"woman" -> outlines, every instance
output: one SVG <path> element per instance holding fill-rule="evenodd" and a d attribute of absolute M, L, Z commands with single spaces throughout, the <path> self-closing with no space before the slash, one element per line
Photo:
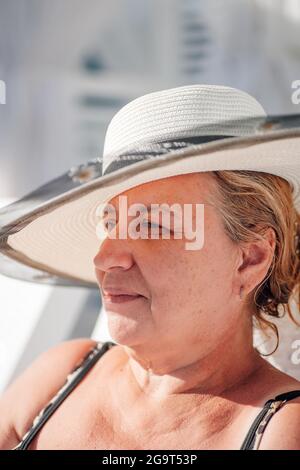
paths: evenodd
<path fill-rule="evenodd" d="M 279 316 L 281 305 L 291 314 L 287 304 L 300 285 L 299 263 L 300 217 L 293 198 L 293 188 L 287 178 L 258 169 L 267 161 L 256 160 L 257 170 L 235 169 L 182 172 L 164 178 L 152 177 L 146 182 L 135 184 L 105 200 L 116 210 L 117 218 L 113 219 L 109 210 L 103 211 L 102 223 L 106 232 L 93 259 L 95 274 L 107 314 L 109 330 L 114 342 L 108 342 L 101 351 L 101 345 L 89 339 L 67 341 L 43 353 L 3 394 L 0 407 L 2 417 L 0 442 L 3 449 L 18 447 L 22 437 L 28 449 L 240 449 L 247 444 L 248 448 L 271 449 L 300 449 L 300 382 L 278 370 L 268 363 L 253 346 L 253 321 L 263 329 L 269 326 L 271 316 Z M 183 214 L 187 204 L 201 204 L 204 208 L 202 226 L 203 243 L 200 249 L 192 250 L 186 249 L 187 236 L 175 237 L 175 224 L 165 228 L 160 221 L 159 238 L 111 237 L 112 227 L 120 226 L 121 217 L 126 217 L 129 224 L 134 219 L 120 210 L 119 195 L 125 196 L 129 207 L 138 204 L 146 207 L 152 204 L 175 206 Z M 248 432 L 260 412 L 262 426 L 253 437 Z M 147 232 L 156 225 L 147 216 L 138 228 Z M 212 86 L 212 95 L 204 98 L 212 103 L 217 92 L 223 93 L 224 89 Z M 242 150 L 237 149 L 240 158 L 247 158 Z M 167 228 L 170 236 L 165 238 L 161 234 Z M 184 94 L 189 87 L 175 90 Z M 264 426 L 266 414 L 272 419 Z M 60 388 L 69 374 L 69 378 L 64 387 Z"/>

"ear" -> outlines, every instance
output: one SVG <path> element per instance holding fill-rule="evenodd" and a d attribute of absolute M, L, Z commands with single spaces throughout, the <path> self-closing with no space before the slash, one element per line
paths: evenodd
<path fill-rule="evenodd" d="M 269 227 L 260 237 L 258 240 L 246 243 L 241 246 L 241 262 L 238 268 L 240 285 L 244 286 L 246 292 L 248 293 L 263 281 L 263 280 L 267 274 L 273 258 L 276 244 L 276 235 L 273 228 Z"/>

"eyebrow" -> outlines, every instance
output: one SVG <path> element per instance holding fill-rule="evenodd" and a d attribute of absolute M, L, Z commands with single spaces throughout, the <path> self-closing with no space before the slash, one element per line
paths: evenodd
<path fill-rule="evenodd" d="M 108 213 L 112 212 L 111 205 L 113 204 L 108 205 L 110 206 L 106 205 L 105 208 L 104 206 L 103 213 L 108 212 Z M 146 206 L 147 211 L 151 210 L 151 204 Z M 117 207 L 113 206 L 115 211 L 118 213 Z M 140 204 L 141 207 L 146 207 L 142 204 Z"/>
<path fill-rule="evenodd" d="M 143 208 L 146 207 L 147 212 L 151 211 L 159 211 L 159 210 L 164 212 L 173 213 L 174 215 L 174 210 L 166 208 L 165 207 L 161 208 L 162 207 L 154 208 L 150 206 L 154 205 L 159 206 L 162 204 L 160 203 L 153 203 L 146 205 L 145 207 L 145 205 L 141 203 L 140 205 L 141 209 L 145 209 Z M 108 207 L 108 204 L 103 210 L 103 215 L 106 211 L 108 214 L 112 212 L 111 207 L 111 203 Z M 113 206 L 115 210 L 117 213 L 118 215 L 118 209 Z M 175 204 L 181 204 L 179 203 L 172 203 L 171 206 Z M 138 205 L 140 203 L 133 203 Z M 175 215 L 176 213 L 176 208 L 175 210 Z"/>

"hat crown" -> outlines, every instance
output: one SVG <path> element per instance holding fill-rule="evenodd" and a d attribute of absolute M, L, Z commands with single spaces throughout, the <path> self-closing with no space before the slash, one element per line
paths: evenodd
<path fill-rule="evenodd" d="M 103 163 L 104 169 L 122 150 L 133 149 L 135 145 L 156 143 L 174 139 L 206 135 L 245 136 L 253 134 L 255 124 L 246 118 L 265 117 L 266 113 L 260 103 L 253 97 L 244 91 L 227 86 L 196 84 L 163 90 L 146 94 L 135 99 L 124 106 L 114 115 L 107 128 L 104 144 L 103 157 Z"/>

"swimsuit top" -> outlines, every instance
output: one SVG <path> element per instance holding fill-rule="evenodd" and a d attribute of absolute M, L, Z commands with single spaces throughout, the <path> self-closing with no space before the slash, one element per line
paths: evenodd
<path fill-rule="evenodd" d="M 104 353 L 117 344 L 110 341 L 103 343 L 98 343 L 88 352 L 77 366 L 68 375 L 65 383 L 54 396 L 40 412 L 33 421 L 31 426 L 25 434 L 17 446 L 11 450 L 26 450 L 36 435 L 48 419 L 54 412 L 62 402 L 72 391 Z M 274 398 L 267 401 L 253 422 L 242 444 L 240 450 L 254 450 L 258 449 L 263 433 L 270 419 L 284 403 L 296 397 L 300 396 L 300 390 L 296 390 L 278 395 Z"/>

